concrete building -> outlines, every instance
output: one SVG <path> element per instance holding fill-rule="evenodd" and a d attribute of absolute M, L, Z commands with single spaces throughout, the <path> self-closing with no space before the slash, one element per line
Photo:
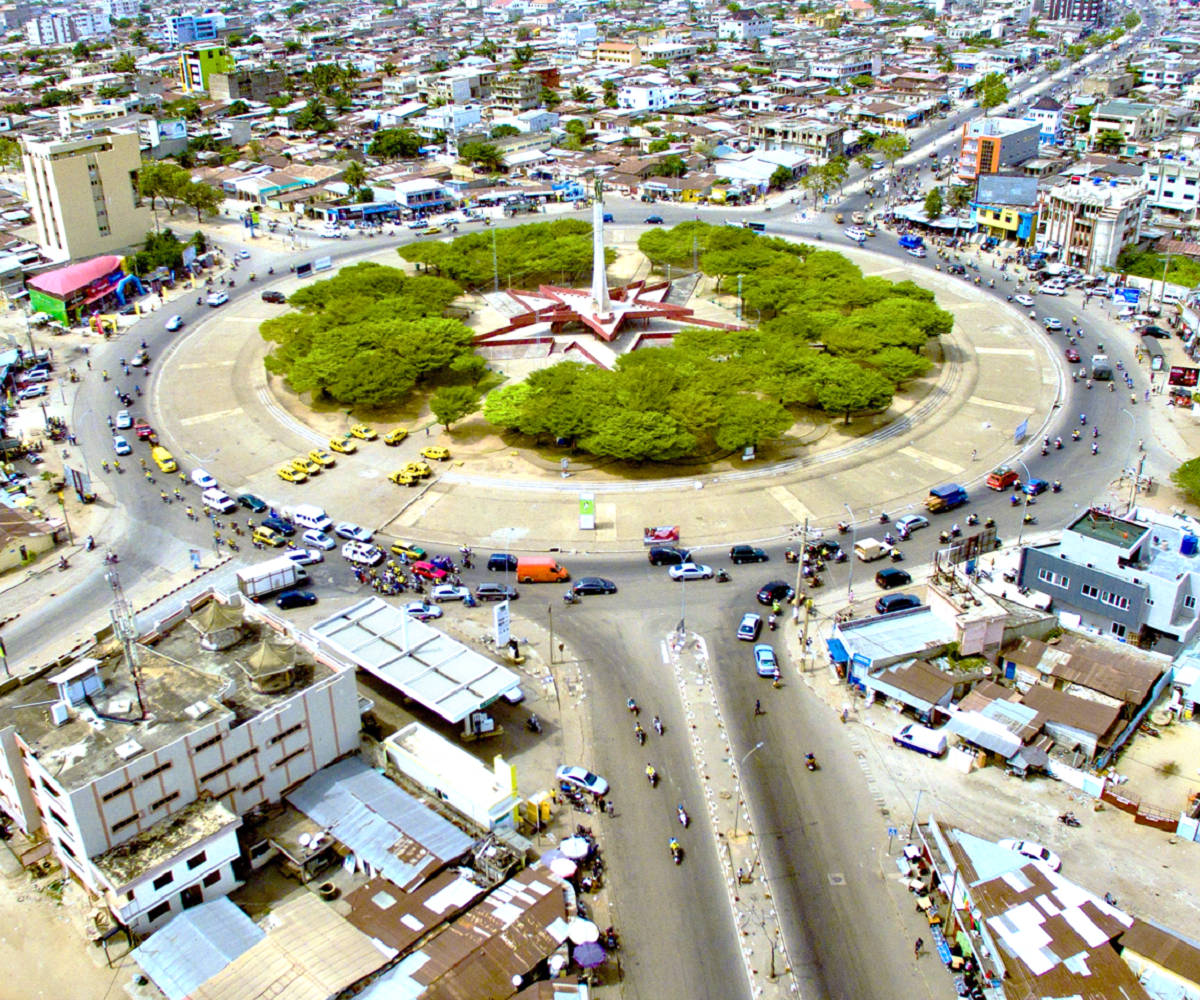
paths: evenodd
<path fill-rule="evenodd" d="M 663 84 L 655 84 L 645 81 L 638 81 L 619 87 L 617 91 L 618 107 L 624 109 L 635 111 L 663 110 L 677 103 L 679 99 L 679 90 L 675 86 Z"/>
<path fill-rule="evenodd" d="M 1065 528 L 1058 544 L 1022 549 L 1019 584 L 1052 596 L 1057 609 L 1079 615 L 1082 625 L 1105 635 L 1170 652 L 1194 640 L 1200 632 L 1197 602 L 1200 591 L 1200 554 L 1197 549 L 1200 523 L 1191 518 L 1172 515 L 1138 507 L 1123 517 L 1091 509 Z"/>
<path fill-rule="evenodd" d="M 1178 60 L 1176 61 L 1154 61 L 1137 64 L 1135 68 L 1141 72 L 1143 84 L 1168 87 L 1184 87 L 1194 82 L 1200 74 L 1200 62 Z"/>
<path fill-rule="evenodd" d="M 609 65 L 628 66 L 637 66 L 641 64 L 642 53 L 638 45 L 626 42 L 612 41 L 607 41 L 596 45 L 595 50 L 595 59 L 597 63 Z"/>
<path fill-rule="evenodd" d="M 286 78 L 285 74 L 280 70 L 244 68 L 228 72 L 212 71 L 208 77 L 208 94 L 214 100 L 232 101 L 240 100 L 264 103 L 284 90 Z"/>
<path fill-rule="evenodd" d="M 68 13 L 47 13 L 28 21 L 25 25 L 26 40 L 32 45 L 41 46 L 66 45 L 91 38 L 106 36 L 112 31 L 108 15 L 99 10 L 81 9 Z"/>
<path fill-rule="evenodd" d="M 809 68 L 809 76 L 814 79 L 825 81 L 835 85 L 843 85 L 855 77 L 863 75 L 877 76 L 882 70 L 882 59 L 880 53 L 864 51 L 859 53 L 841 55 L 830 58 L 818 58 L 811 61 Z"/>
<path fill-rule="evenodd" d="M 592 22 L 577 22 L 559 25 L 556 42 L 558 47 L 576 49 L 582 44 L 595 42 L 598 37 L 597 25 Z"/>
<path fill-rule="evenodd" d="M 1054 21 L 1079 22 L 1086 24 L 1097 24 L 1102 20 L 1104 9 L 1104 0 L 1045 0 L 1042 6 L 1043 12 L 1042 16 L 1047 20 Z"/>
<path fill-rule="evenodd" d="M 241 883 L 235 870 L 243 860 L 238 834 L 243 814 L 281 800 L 286 792 L 331 762 L 358 748 L 359 704 L 353 668 L 286 630 L 286 623 L 256 605 L 224 604 L 211 598 L 157 625 L 152 636 L 131 639 L 126 650 L 110 637 L 73 662 L 55 665 L 11 683 L 0 697 L 5 725 L 0 731 L 0 805 L 26 833 L 45 837 L 66 872 L 107 905 L 120 924 L 144 935 L 187 907 L 228 894 Z"/>
<path fill-rule="evenodd" d="M 806 118 L 753 118 L 749 124 L 749 136 L 765 150 L 783 150 L 807 153 L 820 163 L 845 155 L 843 139 L 846 129 L 844 125 Z"/>
<path fill-rule="evenodd" d="M 23 155 L 27 194 L 37 227 L 39 245 L 48 257 L 59 260 L 93 256 L 127 248 L 143 240 L 153 223 L 151 210 L 138 191 L 138 174 L 141 164 L 139 135 L 135 132 L 113 132 L 80 139 L 40 141 L 25 139 Z"/>
<path fill-rule="evenodd" d="M 770 36 L 773 29 L 772 21 L 752 9 L 743 9 L 725 13 L 718 21 L 718 39 L 744 44 Z"/>
<path fill-rule="evenodd" d="M 492 85 L 492 97 L 494 105 L 500 109 L 512 112 L 519 112 L 538 107 L 541 103 L 542 84 L 540 78 L 532 73 L 512 72 L 497 76 Z"/>
<path fill-rule="evenodd" d="M 963 123 L 957 172 L 960 178 L 973 179 L 981 175 L 1015 167 L 1037 156 L 1041 130 L 1040 124 L 1020 119 L 1001 117 L 986 117 Z"/>
<path fill-rule="evenodd" d="M 1174 217 L 1181 221 L 1194 221 L 1197 211 L 1197 196 L 1200 191 L 1200 158 L 1175 154 L 1144 162 L 1143 168 L 1147 191 L 1147 202 L 1150 207 L 1160 212 Z"/>
<path fill-rule="evenodd" d="M 1161 134 L 1165 112 L 1163 106 L 1131 101 L 1111 100 L 1098 105 L 1092 113 L 1088 135 L 1088 148 L 1094 148 L 1098 135 L 1109 130 L 1121 133 L 1127 147 L 1153 138 Z"/>
<path fill-rule="evenodd" d="M 180 15 L 168 17 L 164 25 L 164 37 L 168 46 L 174 48 L 198 42 L 215 41 L 225 29 L 227 23 L 225 15 L 213 12 L 200 15 Z"/>
<path fill-rule="evenodd" d="M 1040 192 L 1038 249 L 1060 249 L 1060 261 L 1093 274 L 1100 274 L 1104 268 L 1114 266 L 1121 248 L 1139 239 L 1142 211 L 1146 201 L 1146 192 L 1140 181 L 1133 182 L 1076 176 Z"/>
<path fill-rule="evenodd" d="M 1058 141 L 1062 134 L 1063 120 L 1063 109 L 1061 104 L 1053 98 L 1047 95 L 1042 95 L 1032 104 L 1025 115 L 1025 120 L 1038 122 L 1040 129 L 1040 142 L 1044 144 L 1050 144 Z"/>
<path fill-rule="evenodd" d="M 224 45 L 211 44 L 197 46 L 180 53 L 178 61 L 181 86 L 188 93 L 208 93 L 210 76 L 217 73 L 229 74 L 235 72 L 235 60 Z"/>
<path fill-rule="evenodd" d="M 103 0 L 102 7 L 111 19 L 134 19 L 138 17 L 141 11 L 141 0 Z"/>
<path fill-rule="evenodd" d="M 488 71 L 468 71 L 464 70 L 442 73 L 425 79 L 417 91 L 420 98 L 429 103 L 464 104 L 491 99 L 495 73 Z"/>
<path fill-rule="evenodd" d="M 987 174 L 977 178 L 975 196 L 971 203 L 972 219 L 988 237 L 1003 241 L 1013 241 L 1025 246 L 1032 245 L 1037 232 L 1038 204 L 1038 182 L 1036 177 Z"/>

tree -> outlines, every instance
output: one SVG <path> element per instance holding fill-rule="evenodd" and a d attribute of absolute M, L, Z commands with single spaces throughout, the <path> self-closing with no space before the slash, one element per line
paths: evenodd
<path fill-rule="evenodd" d="M 1100 152 L 1113 154 L 1119 153 L 1126 143 L 1126 138 L 1121 131 L 1113 129 L 1104 129 L 1099 132 L 1094 141 L 1094 148 Z"/>
<path fill-rule="evenodd" d="M 488 172 L 497 172 L 503 167 L 503 156 L 495 145 L 477 140 L 468 140 L 459 143 L 458 150 L 460 162 L 479 167 Z"/>
<path fill-rule="evenodd" d="M 597 429 L 580 441 L 580 446 L 593 454 L 637 462 L 652 460 L 667 461 L 687 455 L 696 447 L 697 439 L 681 427 L 678 420 L 666 414 L 649 412 L 633 412 L 626 410 L 611 410 L 604 414 Z"/>
<path fill-rule="evenodd" d="M 656 176 L 679 178 L 685 176 L 688 168 L 682 157 L 677 154 L 672 154 L 655 161 L 654 170 Z"/>
<path fill-rule="evenodd" d="M 670 149 L 671 143 L 666 139 L 653 139 L 647 147 L 647 152 L 651 154 L 668 151 Z"/>
<path fill-rule="evenodd" d="M 8 136 L 0 136 L 0 170 L 9 171 L 17 169 L 22 164 L 22 153 L 19 141 Z"/>
<path fill-rule="evenodd" d="M 944 204 L 942 192 L 940 187 L 933 187 L 927 194 L 924 200 L 924 209 L 926 217 L 930 222 L 934 221 L 942 216 L 944 209 Z"/>
<path fill-rule="evenodd" d="M 367 172 L 363 165 L 357 161 L 352 160 L 347 165 L 343 173 L 343 180 L 348 186 L 352 192 L 359 190 L 365 183 L 367 179 Z"/>
<path fill-rule="evenodd" d="M 873 169 L 874 160 L 870 154 L 863 152 L 854 157 L 854 161 L 858 166 L 864 170 L 869 170 Z"/>
<path fill-rule="evenodd" d="M 111 70 L 115 73 L 133 73 L 136 69 L 136 63 L 132 53 L 123 53 L 115 58 L 111 64 Z"/>
<path fill-rule="evenodd" d="M 849 361 L 835 359 L 830 362 L 826 379 L 818 390 L 818 400 L 821 408 L 828 412 L 842 414 L 847 425 L 854 413 L 881 410 L 889 406 L 893 397 L 893 386 L 881 373 L 863 368 Z"/>
<path fill-rule="evenodd" d="M 313 131 L 320 134 L 333 131 L 335 127 L 334 123 L 329 119 L 324 106 L 318 99 L 314 97 L 308 101 L 304 107 L 296 115 L 294 123 L 297 130 L 306 131 Z"/>
<path fill-rule="evenodd" d="M 571 89 L 571 99 L 577 103 L 585 103 L 589 102 L 591 98 L 591 94 L 588 88 L 580 84 L 575 84 Z"/>
<path fill-rule="evenodd" d="M 190 180 L 180 193 L 180 201 L 196 211 L 197 215 L 197 223 L 202 223 L 204 214 L 213 215 L 218 213 L 225 197 L 217 188 L 205 183 Z"/>
<path fill-rule="evenodd" d="M 491 39 L 485 39 L 481 44 L 474 49 L 474 54 L 489 59 L 493 59 L 498 51 L 498 46 L 496 42 Z"/>
<path fill-rule="evenodd" d="M 88 45 L 83 41 L 78 41 L 72 49 L 72 55 L 79 61 L 83 61 L 87 59 L 90 53 Z"/>
<path fill-rule="evenodd" d="M 414 130 L 403 128 L 383 129 L 376 133 L 367 150 L 369 156 L 388 161 L 405 158 L 412 158 L 418 155 L 422 142 L 421 137 Z"/>
<path fill-rule="evenodd" d="M 849 82 L 855 87 L 861 89 L 865 89 L 874 86 L 874 78 L 868 73 L 864 73 L 851 78 Z"/>
<path fill-rule="evenodd" d="M 1186 461 L 1171 473 L 1170 477 L 1173 484 L 1185 493 L 1190 502 L 1195 503 L 1200 502 L 1200 457 Z"/>
<path fill-rule="evenodd" d="M 535 53 L 531 45 L 525 44 L 513 48 L 512 61 L 514 67 L 519 68 L 533 60 Z"/>
<path fill-rule="evenodd" d="M 770 189 L 782 190 L 792 183 L 794 178 L 791 170 L 781 164 L 772 173 L 768 181 Z"/>
<path fill-rule="evenodd" d="M 882 157 L 890 166 L 894 174 L 896 162 L 908 152 L 909 142 L 905 136 L 895 133 L 888 133 L 877 138 L 872 146 L 873 151 Z"/>
<path fill-rule="evenodd" d="M 514 126 L 509 124 L 501 124 L 493 127 L 488 135 L 492 139 L 499 139 L 508 136 L 520 134 L 520 130 Z"/>
<path fill-rule="evenodd" d="M 155 217 L 155 228 L 158 228 L 157 205 L 160 198 L 172 217 L 176 208 L 183 199 L 184 192 L 191 181 L 190 173 L 180 166 L 164 161 L 143 161 L 138 174 L 138 187 L 141 195 L 150 199 L 152 211 Z"/>
<path fill-rule="evenodd" d="M 947 203 L 952 210 L 957 211 L 968 207 L 973 197 L 973 193 L 972 188 L 968 185 L 959 185 L 957 184 L 948 186 L 947 197 Z"/>
<path fill-rule="evenodd" d="M 471 413 L 479 409 L 480 399 L 478 392 L 469 386 L 452 385 L 439 388 L 430 399 L 430 409 L 444 429 L 448 431 L 451 425 Z"/>
<path fill-rule="evenodd" d="M 1004 103 L 1008 97 L 1009 90 L 1003 74 L 996 72 L 988 73 L 976 86 L 975 92 L 980 105 L 986 113 L 992 109 Z"/>
<path fill-rule="evenodd" d="M 758 446 L 768 439 L 776 437 L 793 424 L 793 419 L 784 407 L 776 402 L 762 399 L 752 395 L 738 394 L 726 400 L 721 410 L 713 439 L 718 447 L 726 451 L 740 450 L 750 446 Z"/>
<path fill-rule="evenodd" d="M 227 113 L 231 116 L 236 116 L 245 114 L 249 112 L 250 108 L 249 104 L 243 100 L 239 99 L 232 102 L 227 109 Z"/>
<path fill-rule="evenodd" d="M 540 89 L 539 97 L 540 103 L 548 109 L 552 110 L 562 103 L 562 97 L 555 89 L 548 87 L 544 87 Z"/>
<path fill-rule="evenodd" d="M 932 368 L 932 363 L 928 357 L 901 347 L 886 347 L 865 359 L 867 363 L 894 384 L 900 384 L 925 375 Z"/>

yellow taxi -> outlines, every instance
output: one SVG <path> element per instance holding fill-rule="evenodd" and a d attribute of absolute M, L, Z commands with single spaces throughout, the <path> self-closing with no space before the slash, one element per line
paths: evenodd
<path fill-rule="evenodd" d="M 367 441 L 377 439 L 377 432 L 367 424 L 356 424 L 350 428 L 349 433 L 352 437 Z"/>
<path fill-rule="evenodd" d="M 308 453 L 308 458 L 314 463 L 320 466 L 325 467 L 332 466 L 335 461 L 334 457 L 327 452 L 321 449 L 314 449 Z"/>
<path fill-rule="evenodd" d="M 417 560 L 421 560 L 425 558 L 428 553 L 423 548 L 406 543 L 398 540 L 390 546 L 391 553 L 397 555 L 402 555 L 410 559 Z"/>
<path fill-rule="evenodd" d="M 272 547 L 280 547 L 284 545 L 286 540 L 284 536 L 270 528 L 263 526 L 258 526 L 253 530 L 252 541 Z"/>
<path fill-rule="evenodd" d="M 428 464 L 421 462 L 409 462 L 400 470 L 416 477 L 423 478 L 431 476 L 432 471 Z"/>
<path fill-rule="evenodd" d="M 352 454 L 356 452 L 357 446 L 354 440 L 350 438 L 334 438 L 330 440 L 329 446 L 331 450 L 340 454 Z"/>
<path fill-rule="evenodd" d="M 321 466 L 311 460 L 306 456 L 300 456 L 290 461 L 290 466 L 294 469 L 304 473 L 309 476 L 315 476 L 321 472 Z"/>
<path fill-rule="evenodd" d="M 444 461 L 450 459 L 450 453 L 447 448 L 439 446 L 429 446 L 421 450 L 420 454 L 424 457 L 431 460 Z"/>
<path fill-rule="evenodd" d="M 401 469 L 391 473 L 387 477 L 389 481 L 397 485 L 413 486 L 416 485 L 420 477 L 405 469 Z"/>
<path fill-rule="evenodd" d="M 408 435 L 407 430 L 398 428 L 384 435 L 383 440 L 386 445 L 393 446 L 398 445 L 406 439 Z"/>
<path fill-rule="evenodd" d="M 277 470 L 277 474 L 279 478 L 287 482 L 294 483 L 302 483 L 307 480 L 307 476 L 305 472 L 296 469 L 290 466 L 286 466 Z"/>

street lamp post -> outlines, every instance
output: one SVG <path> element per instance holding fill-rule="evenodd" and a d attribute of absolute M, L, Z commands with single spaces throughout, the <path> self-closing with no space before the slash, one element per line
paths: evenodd
<path fill-rule="evenodd" d="M 740 759 L 736 777 L 737 781 L 735 795 L 735 823 L 733 831 L 732 838 L 736 839 L 738 831 L 738 825 L 740 818 L 741 792 L 741 775 L 742 767 L 749 756 L 750 756 L 764 746 L 764 741 L 759 741 Z"/>
<path fill-rule="evenodd" d="M 1019 553 L 1024 524 L 1031 494 L 1027 488 L 1031 480 L 1030 472 L 1024 461 L 1018 458 L 1014 460 L 1020 464 L 1025 474 L 1025 477 L 1022 483 L 1022 491 L 1024 494 L 1024 502 L 1021 508 L 1021 516 L 1016 544 L 1017 549 Z"/>
<path fill-rule="evenodd" d="M 855 516 L 851 508 L 847 502 L 842 504 L 848 512 L 850 517 L 851 537 L 851 550 L 847 559 L 848 569 L 847 596 L 848 602 L 852 603 L 853 599 L 852 584 L 854 561 L 854 549 L 856 542 L 856 529 Z"/>

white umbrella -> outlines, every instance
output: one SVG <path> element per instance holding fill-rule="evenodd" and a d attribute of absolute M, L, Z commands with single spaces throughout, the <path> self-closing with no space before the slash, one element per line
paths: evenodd
<path fill-rule="evenodd" d="M 589 942 L 595 942 L 599 940 L 599 929 L 596 924 L 589 920 L 579 917 L 574 917 L 568 922 L 567 929 L 568 938 L 575 944 L 583 944 Z"/>
<path fill-rule="evenodd" d="M 564 857 L 558 857 L 551 861 L 549 867 L 551 872 L 560 877 L 567 878 L 575 874 L 577 867 L 576 863 Z"/>
<path fill-rule="evenodd" d="M 559 849 L 564 856 L 574 860 L 578 860 L 586 857 L 589 851 L 589 845 L 586 839 L 579 837 L 572 837 L 564 840 L 559 844 Z"/>

